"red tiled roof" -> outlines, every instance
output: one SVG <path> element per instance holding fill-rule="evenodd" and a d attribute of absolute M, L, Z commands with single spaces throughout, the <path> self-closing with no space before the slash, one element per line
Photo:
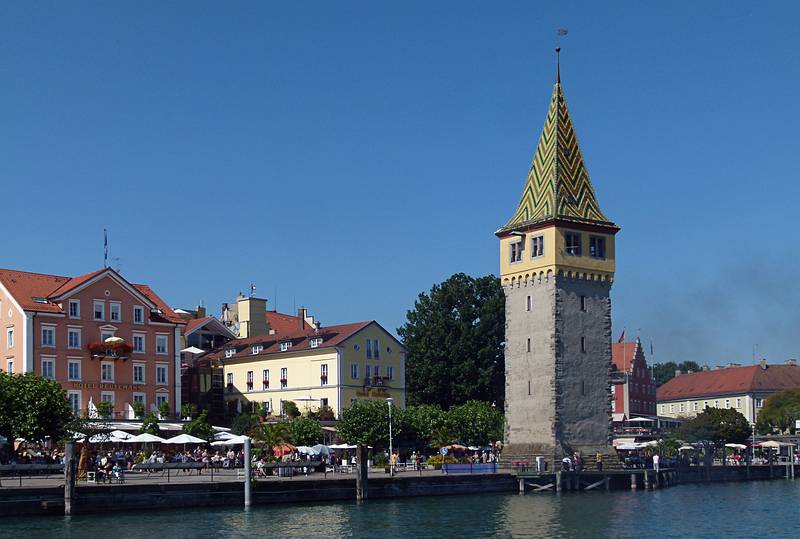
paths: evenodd
<path fill-rule="evenodd" d="M 767 365 L 764 369 L 759 365 L 753 366 L 729 367 L 676 376 L 657 389 L 657 401 L 663 401 L 695 397 L 699 397 L 756 392 L 771 392 L 800 387 L 800 367 L 791 365 Z"/>
<path fill-rule="evenodd" d="M 184 334 L 187 335 L 198 329 L 213 319 L 210 315 L 202 318 L 188 320 L 184 329 Z"/>
<path fill-rule="evenodd" d="M 278 336 L 293 334 L 301 332 L 300 327 L 300 323 L 301 319 L 299 317 L 277 312 L 278 311 L 267 311 L 266 315 L 269 326 Z M 306 325 L 306 332 L 310 331 L 313 332 L 314 328 L 307 324 Z"/>
<path fill-rule="evenodd" d="M 317 335 L 312 327 L 309 331 L 300 331 L 299 327 L 295 332 L 285 334 L 257 336 L 241 339 L 231 340 L 222 347 L 209 353 L 208 358 L 213 359 L 219 359 L 225 361 L 225 350 L 234 347 L 238 352 L 231 359 L 240 359 L 251 355 L 251 347 L 256 344 L 264 345 L 260 355 L 280 353 L 280 342 L 291 341 L 292 345 L 291 351 L 310 349 L 310 340 L 314 337 L 321 337 L 324 342 L 317 347 L 320 348 L 336 346 L 362 329 L 375 322 L 373 321 L 361 322 L 322 327 Z"/>
<path fill-rule="evenodd" d="M 636 351 L 637 343 L 635 342 L 618 342 L 616 343 L 612 343 L 612 361 L 617 371 L 628 372 L 631 370 Z"/>
<path fill-rule="evenodd" d="M 187 322 L 183 319 L 168 306 L 166 302 L 155 293 L 148 285 L 142 284 L 133 284 L 131 285 L 148 298 L 161 312 L 160 316 L 155 313 L 151 313 L 151 320 L 169 322 L 182 325 Z"/>
<path fill-rule="evenodd" d="M 49 301 L 45 303 L 34 301 L 34 298 L 53 298 L 62 295 L 99 275 L 109 268 L 104 268 L 75 278 L 5 269 L 0 269 L 0 281 L 23 309 L 38 312 L 45 312 L 62 313 L 63 311 L 58 305 Z M 143 294 L 163 312 L 162 316 L 151 314 L 151 319 L 174 323 L 183 324 L 183 320 L 147 285 L 132 285 Z"/>

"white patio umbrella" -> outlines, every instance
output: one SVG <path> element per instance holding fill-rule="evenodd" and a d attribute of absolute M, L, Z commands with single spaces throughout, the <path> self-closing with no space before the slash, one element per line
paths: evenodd
<path fill-rule="evenodd" d="M 113 430 L 112 432 L 106 433 L 97 434 L 89 438 L 89 443 L 103 443 L 107 442 L 112 443 L 123 442 L 134 436 L 124 431 L 118 430 Z"/>
<path fill-rule="evenodd" d="M 331 449 L 354 449 L 358 447 L 355 445 L 341 444 L 336 444 L 328 446 Z"/>
<path fill-rule="evenodd" d="M 212 446 L 224 446 L 237 445 L 244 444 L 244 436 L 235 436 L 225 440 L 219 440 L 211 443 Z"/>
<path fill-rule="evenodd" d="M 326 456 L 330 454 L 330 451 L 328 447 L 322 444 L 318 444 L 311 447 L 320 454 Z"/>
<path fill-rule="evenodd" d="M 695 447 L 687 445 L 684 445 L 678 448 L 679 451 L 683 451 L 694 450 L 695 448 Z"/>
<path fill-rule="evenodd" d="M 182 353 L 188 353 L 196 355 L 199 354 L 205 353 L 205 350 L 192 346 L 189 347 L 181 350 Z"/>
<path fill-rule="evenodd" d="M 297 449 L 298 453 L 313 456 L 319 455 L 319 452 L 312 448 L 313 447 L 303 446 L 298 446 Z"/>
<path fill-rule="evenodd" d="M 635 417 L 627 420 L 628 423 L 649 423 L 653 422 L 653 420 L 648 418 L 640 417 Z"/>
<path fill-rule="evenodd" d="M 124 342 L 124 339 L 120 338 L 121 337 L 111 336 L 113 337 L 109 337 L 104 340 L 104 343 L 110 344 Z"/>
<path fill-rule="evenodd" d="M 743 444 L 731 443 L 727 443 L 723 445 L 728 448 L 739 449 L 745 449 L 748 447 L 747 446 Z"/>
<path fill-rule="evenodd" d="M 214 440 L 216 441 L 223 440 L 227 440 L 232 438 L 236 438 L 237 436 L 229 432 L 223 432 L 218 432 L 214 434 Z"/>
<path fill-rule="evenodd" d="M 179 435 L 175 436 L 164 441 L 163 443 L 168 444 L 187 444 L 192 443 L 196 444 L 201 443 L 207 443 L 207 441 L 197 437 L 184 433 Z"/>
<path fill-rule="evenodd" d="M 125 443 L 162 443 L 165 441 L 163 438 L 147 433 L 143 433 L 124 440 Z"/>

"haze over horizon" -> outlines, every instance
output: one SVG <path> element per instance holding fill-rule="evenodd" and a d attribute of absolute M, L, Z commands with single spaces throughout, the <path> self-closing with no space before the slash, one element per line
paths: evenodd
<path fill-rule="evenodd" d="M 498 240 L 493 234 L 515 210 L 545 117 L 555 74 L 556 28 L 570 30 L 561 40 L 563 86 L 592 182 L 604 213 L 623 228 L 617 237 L 617 274 L 612 291 L 613 337 L 641 335 L 649 359 L 652 341 L 656 362 L 693 360 L 701 364 L 750 363 L 754 355 L 776 363 L 800 355 L 796 241 L 798 186 L 796 169 L 799 67 L 796 3 L 780 2 L 733 7 L 727 2 L 664 4 L 566 2 L 558 4 L 451 2 L 281 4 L 216 2 L 112 4 L 89 1 L 76 3 L 7 4 L 0 18 L 0 173 L 4 179 L 4 239 L 0 267 L 66 275 L 84 274 L 103 266 L 103 228 L 109 229 L 109 262 L 132 281 L 148 283 L 174 307 L 193 308 L 202 301 L 212 315 L 254 283 L 272 307 L 288 313 L 303 305 L 325 325 L 373 318 L 394 332 L 419 294 L 456 272 L 498 275 Z"/>

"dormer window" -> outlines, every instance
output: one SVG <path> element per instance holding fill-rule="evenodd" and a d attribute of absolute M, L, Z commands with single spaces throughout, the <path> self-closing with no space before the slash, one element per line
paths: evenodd
<path fill-rule="evenodd" d="M 252 348 L 252 354 L 255 355 L 256 355 L 262 352 L 263 350 L 263 345 L 259 344 L 257 345 L 253 345 Z"/>
<path fill-rule="evenodd" d="M 292 342 L 290 341 L 282 341 L 280 344 L 280 350 L 284 352 L 289 350 L 292 346 Z"/>
<path fill-rule="evenodd" d="M 317 348 L 323 341 L 323 339 L 318 337 L 317 337 L 310 339 L 310 348 Z"/>
<path fill-rule="evenodd" d="M 34 297 L 32 298 L 35 303 L 43 304 L 47 304 L 48 302 L 49 301 L 45 298 L 43 297 Z"/>
<path fill-rule="evenodd" d="M 236 352 L 236 350 L 232 348 L 229 348 L 225 350 L 225 356 L 226 358 L 230 358 L 234 356 Z"/>

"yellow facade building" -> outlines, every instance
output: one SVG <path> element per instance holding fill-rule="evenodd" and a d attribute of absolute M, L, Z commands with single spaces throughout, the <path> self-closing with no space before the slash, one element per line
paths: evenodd
<path fill-rule="evenodd" d="M 392 398 L 397 406 L 405 407 L 405 347 L 376 321 L 371 321 L 330 326 L 309 325 L 306 318 L 281 315 L 283 324 L 297 322 L 296 330 L 270 329 L 265 334 L 232 340 L 213 352 L 210 358 L 224 367 L 225 399 L 231 412 L 264 407 L 274 415 L 283 415 L 286 401 L 293 401 L 301 412 L 316 411 L 325 406 L 330 407 L 338 418 L 342 410 L 355 401 Z"/>

